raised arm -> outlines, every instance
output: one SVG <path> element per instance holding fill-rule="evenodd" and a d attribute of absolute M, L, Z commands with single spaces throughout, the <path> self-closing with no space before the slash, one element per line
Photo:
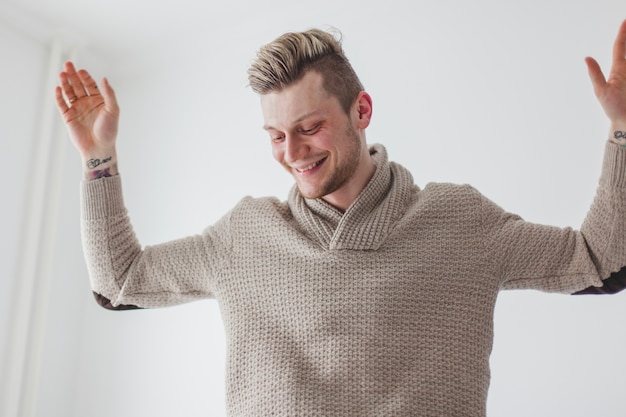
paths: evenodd
<path fill-rule="evenodd" d="M 123 199 L 121 177 L 117 175 L 116 140 L 118 131 L 119 109 L 114 92 L 105 78 L 99 86 L 86 70 L 77 71 L 72 63 L 68 61 L 59 75 L 60 84 L 55 91 L 57 106 L 65 122 L 70 138 L 82 157 L 84 170 L 88 181 L 81 182 L 81 222 L 83 247 L 93 292 L 98 303 L 107 309 L 120 310 L 159 307 L 176 304 L 213 296 L 212 290 L 214 273 L 230 252 L 229 223 L 228 217 L 207 229 L 205 233 L 157 245 L 142 247 L 134 232 Z"/>
<path fill-rule="evenodd" d="M 86 179 L 94 179 L 118 174 L 115 144 L 118 130 L 118 125 L 120 110 L 114 92 L 106 78 L 102 80 L 100 89 L 90 74 L 85 70 L 77 71 L 71 62 L 67 62 L 59 76 L 60 85 L 56 88 L 55 92 L 57 107 L 62 115 L 71 140 L 81 155 Z"/>
<path fill-rule="evenodd" d="M 610 140 L 615 143 L 626 146 L 626 19 L 621 25 L 615 42 L 613 48 L 612 61 L 612 66 L 608 78 L 606 78 L 596 60 L 590 57 L 585 58 L 595 94 L 611 123 Z"/>

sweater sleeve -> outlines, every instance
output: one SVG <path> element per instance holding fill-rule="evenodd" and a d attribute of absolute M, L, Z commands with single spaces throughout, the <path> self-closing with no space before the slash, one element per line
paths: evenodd
<path fill-rule="evenodd" d="M 551 292 L 575 293 L 605 286 L 605 282 L 614 287 L 616 275 L 626 264 L 626 149 L 607 142 L 600 181 L 594 201 L 579 231 L 568 228 L 560 228 L 529 223 L 514 215 L 503 211 L 488 200 L 483 200 L 484 225 L 487 232 L 487 254 L 503 289 L 534 289 Z"/>
<path fill-rule="evenodd" d="M 82 182 L 81 187 L 81 211 L 83 248 L 92 287 L 96 299 L 103 307 L 111 309 L 144 308 L 162 307 L 214 296 L 213 283 L 221 265 L 229 250 L 228 217 L 222 219 L 199 235 L 192 236 L 166 243 L 142 248 L 134 232 L 123 199 L 120 175 L 112 177 Z"/>

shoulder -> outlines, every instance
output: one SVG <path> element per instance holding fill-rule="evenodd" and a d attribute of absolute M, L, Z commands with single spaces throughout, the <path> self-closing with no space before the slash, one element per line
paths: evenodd
<path fill-rule="evenodd" d="M 288 208 L 286 201 L 281 200 L 276 197 L 268 196 L 264 197 L 260 197 L 246 196 L 241 199 L 238 203 L 235 208 L 243 210 L 253 209 L 260 210 L 280 211 Z"/>
<path fill-rule="evenodd" d="M 414 207 L 415 211 L 439 219 L 466 221 L 471 218 L 477 221 L 486 217 L 497 216 L 501 214 L 503 210 L 498 205 L 494 203 L 486 197 L 473 186 L 466 184 L 438 183 L 429 183 L 421 190 L 417 194 Z"/>
<path fill-rule="evenodd" d="M 292 217 L 288 204 L 284 201 L 282 201 L 275 197 L 256 197 L 246 196 L 240 200 L 230 213 L 231 221 L 245 222 L 250 221 L 269 220 L 276 217 L 284 219 Z"/>
<path fill-rule="evenodd" d="M 231 240 L 240 235 L 248 238 L 256 234 L 267 234 L 268 230 L 277 229 L 276 225 L 287 223 L 292 217 L 287 204 L 274 197 L 263 197 L 259 198 L 247 196 L 239 201 L 229 212 L 224 215 L 215 223 L 209 226 L 205 230 L 205 234 L 221 236 L 222 240 Z"/>
<path fill-rule="evenodd" d="M 478 203 L 485 198 L 476 188 L 468 184 L 438 183 L 428 183 L 420 193 L 421 198 L 429 201 L 441 203 L 441 204 L 453 201 L 458 203 L 473 204 Z"/>

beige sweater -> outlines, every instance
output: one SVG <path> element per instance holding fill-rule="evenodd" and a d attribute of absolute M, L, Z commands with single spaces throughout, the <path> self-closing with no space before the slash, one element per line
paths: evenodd
<path fill-rule="evenodd" d="M 591 286 L 602 286 L 602 280 L 626 265 L 626 201 L 625 184 L 626 150 L 608 143 L 597 196 L 580 232 L 528 223 L 504 211 L 469 186 L 430 184 L 421 191 L 405 168 L 388 161 L 384 147 L 374 146 L 371 151 L 378 167 L 374 178 L 344 215 L 320 200 L 306 200 L 293 188 L 287 203 L 271 198 L 244 198 L 230 213 L 198 235 L 142 249 L 133 232 L 122 199 L 120 176 L 83 183 L 82 196 L 84 246 L 93 289 L 116 305 L 129 304 L 145 307 L 159 307 L 210 297 L 219 302 L 228 338 L 227 407 L 230 416 L 395 416 L 484 416 L 489 382 L 489 357 L 492 345 L 494 303 L 500 289 L 526 288 L 569 293 Z"/>

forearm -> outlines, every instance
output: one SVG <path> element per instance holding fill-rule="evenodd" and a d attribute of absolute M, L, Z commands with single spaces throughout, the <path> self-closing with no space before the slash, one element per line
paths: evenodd
<path fill-rule="evenodd" d="M 100 150 L 94 151 L 82 156 L 82 160 L 84 176 L 85 180 L 91 180 L 118 175 L 119 171 L 118 172 L 117 158 L 115 148 Z"/>
<path fill-rule="evenodd" d="M 584 234 L 587 246 L 593 255 L 601 280 L 609 278 L 611 274 L 619 271 L 626 266 L 626 240 L 623 232 L 626 228 L 626 151 L 623 147 L 619 147 L 610 143 L 606 145 L 602 170 L 596 195 L 583 224 L 581 230 Z"/>
<path fill-rule="evenodd" d="M 603 171 L 600 182 L 601 187 L 582 228 L 585 233 L 587 245 L 592 252 L 596 247 L 594 259 L 603 260 L 609 267 L 597 266 L 604 284 L 600 287 L 592 286 L 574 294 L 614 294 L 626 289 L 626 259 L 624 255 L 626 251 L 626 242 L 621 231 L 626 230 L 626 215 L 625 217 L 626 197 L 623 191 L 626 187 L 626 150 L 626 126 L 613 123 L 611 127 L 610 142 L 621 145 L 622 149 L 608 144 L 603 166 Z M 599 233 L 593 233 L 595 224 L 600 224 L 603 218 L 609 227 Z"/>
<path fill-rule="evenodd" d="M 81 186 L 81 219 L 83 248 L 93 291 L 99 304 L 107 309 L 150 308 L 172 305 L 212 296 L 210 289 L 215 268 L 224 258 L 224 253 L 229 250 L 219 238 L 214 239 L 212 233 L 220 234 L 220 228 L 214 226 L 205 234 L 192 236 L 143 248 L 136 236 L 123 200 L 120 175 L 95 181 L 82 181 Z M 227 228 L 229 224 L 221 222 L 221 228 Z"/>

